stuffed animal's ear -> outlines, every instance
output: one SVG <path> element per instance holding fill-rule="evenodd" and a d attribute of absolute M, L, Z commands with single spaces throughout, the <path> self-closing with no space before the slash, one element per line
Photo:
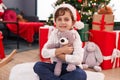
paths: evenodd
<path fill-rule="evenodd" d="M 98 45 L 96 43 L 95 46 L 96 44 L 96 48 L 95 55 L 97 60 L 100 64 L 103 60 L 103 58 L 102 53 Z"/>
<path fill-rule="evenodd" d="M 83 60 L 83 64 L 85 62 L 87 55 L 88 57 L 89 52 L 87 51 L 88 43 L 86 43 L 84 47 L 84 53 Z"/>

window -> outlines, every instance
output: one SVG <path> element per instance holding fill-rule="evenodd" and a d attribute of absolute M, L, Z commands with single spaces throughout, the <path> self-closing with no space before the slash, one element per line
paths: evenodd
<path fill-rule="evenodd" d="M 37 15 L 39 18 L 39 20 L 43 20 L 44 21 L 48 20 L 48 16 L 49 17 L 52 12 L 53 14 L 54 6 L 53 8 L 54 3 L 58 0 L 37 0 Z"/>
<path fill-rule="evenodd" d="M 119 10 L 120 6 L 120 0 L 111 0 L 109 4 L 107 5 L 111 6 L 111 7 L 113 11 L 114 16 L 115 15 L 114 21 L 116 22 L 120 22 L 120 8 Z"/>

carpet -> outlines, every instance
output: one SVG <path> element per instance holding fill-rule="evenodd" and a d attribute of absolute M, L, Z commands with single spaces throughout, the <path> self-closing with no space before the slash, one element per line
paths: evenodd
<path fill-rule="evenodd" d="M 20 38 L 19 39 L 19 47 L 18 52 L 27 51 L 27 50 L 31 50 L 39 48 L 38 40 L 37 40 L 32 43 L 31 44 Z M 17 42 L 16 38 L 11 38 L 13 39 L 7 39 L 3 40 L 4 50 L 6 55 L 10 54 L 12 51 L 12 50 L 17 49 Z"/>

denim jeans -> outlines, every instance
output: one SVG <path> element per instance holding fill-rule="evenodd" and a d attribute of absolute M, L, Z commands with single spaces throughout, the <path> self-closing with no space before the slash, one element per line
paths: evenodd
<path fill-rule="evenodd" d="M 55 63 L 56 65 L 55 61 L 52 65 L 51 63 L 37 62 L 34 66 L 33 68 L 35 73 L 39 76 L 40 80 L 87 80 L 87 77 L 85 72 L 83 71 L 85 70 L 83 70 L 78 67 L 77 66 L 76 70 L 69 72 L 66 70 L 66 68 L 68 64 L 64 63 L 62 65 L 62 71 L 60 76 L 55 76 L 54 73 Z"/>

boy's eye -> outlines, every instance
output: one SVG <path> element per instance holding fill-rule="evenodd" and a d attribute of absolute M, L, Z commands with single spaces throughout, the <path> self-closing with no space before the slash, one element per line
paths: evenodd
<path fill-rule="evenodd" d="M 63 19 L 59 18 L 58 17 L 58 21 L 61 21 Z"/>
<path fill-rule="evenodd" d="M 69 21 L 69 18 L 62 18 L 64 19 L 61 18 L 56 19 L 59 21 L 63 21 L 61 20 L 65 21 Z"/>
<path fill-rule="evenodd" d="M 69 19 L 67 18 L 63 19 L 66 21 L 69 21 Z"/>

